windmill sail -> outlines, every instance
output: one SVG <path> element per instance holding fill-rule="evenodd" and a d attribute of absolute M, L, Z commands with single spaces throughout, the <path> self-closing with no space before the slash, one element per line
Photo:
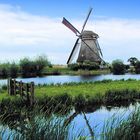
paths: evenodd
<path fill-rule="evenodd" d="M 76 34 L 79 33 L 80 33 L 70 22 L 63 17 L 63 19 L 62 23 L 66 26 L 72 31 Z"/>
<path fill-rule="evenodd" d="M 85 21 L 83 25 L 81 33 L 82 33 L 84 29 L 89 17 L 92 11 L 92 8 L 90 8 L 90 9 L 87 16 Z"/>
<path fill-rule="evenodd" d="M 74 57 L 78 50 L 79 45 L 78 40 L 79 42 L 79 37 L 76 41 L 71 53 L 68 59 L 67 64 L 70 64 L 72 61 Z"/>
<path fill-rule="evenodd" d="M 102 57 L 103 57 L 102 51 L 98 42 L 98 40 L 96 40 L 96 45 Z"/>

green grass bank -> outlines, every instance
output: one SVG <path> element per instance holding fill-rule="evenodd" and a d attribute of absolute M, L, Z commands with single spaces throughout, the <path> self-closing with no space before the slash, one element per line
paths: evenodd
<path fill-rule="evenodd" d="M 55 106 L 59 105 L 61 106 L 65 105 L 67 106 L 71 105 L 79 108 L 81 107 L 85 107 L 89 105 L 94 105 L 92 106 L 101 105 L 112 103 L 111 104 L 136 101 L 139 101 L 140 97 L 140 79 L 139 81 L 129 79 L 131 80 L 120 80 L 118 81 L 106 80 L 98 82 L 94 82 L 74 83 L 70 83 L 51 85 L 41 85 L 35 86 L 35 95 L 36 103 L 40 105 L 47 106 Z M 0 91 L 0 100 L 1 104 L 5 104 L 11 102 L 11 106 L 13 104 L 17 105 L 15 104 L 21 105 L 25 103 L 25 101 L 18 96 L 20 95 L 14 96 L 8 96 L 7 91 L 4 86 Z"/>

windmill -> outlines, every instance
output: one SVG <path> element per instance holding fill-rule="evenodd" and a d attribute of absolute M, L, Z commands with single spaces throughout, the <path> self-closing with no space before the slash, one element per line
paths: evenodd
<path fill-rule="evenodd" d="M 90 9 L 87 16 L 85 21 L 82 27 L 82 28 L 81 32 L 76 29 L 67 19 L 63 17 L 62 23 L 66 26 L 73 32 L 75 33 L 78 38 L 77 39 L 71 52 L 69 57 L 67 61 L 67 64 L 73 63 L 72 62 L 76 54 L 79 49 L 79 45 L 80 47 L 80 49 L 79 54 L 77 60 L 78 63 L 82 63 L 86 60 L 90 61 L 91 62 L 95 62 L 100 64 L 103 60 L 103 62 L 105 61 L 101 58 L 103 57 L 102 52 L 97 39 L 99 38 L 98 34 L 97 34 L 92 31 L 90 31 L 84 30 L 85 27 L 90 15 L 92 11 L 92 8 L 90 8 Z"/>

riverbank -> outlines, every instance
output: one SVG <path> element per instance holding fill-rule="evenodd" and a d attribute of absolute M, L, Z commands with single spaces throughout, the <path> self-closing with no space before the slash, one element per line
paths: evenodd
<path fill-rule="evenodd" d="M 60 84 L 52 85 L 54 84 L 48 85 L 41 85 L 35 86 L 35 96 L 36 102 L 40 105 L 53 105 L 55 106 L 59 104 L 62 105 L 71 105 L 79 108 L 80 107 L 85 107 L 89 105 L 95 106 L 99 104 L 101 105 L 104 104 L 112 104 L 124 102 L 128 102 L 135 101 L 140 99 L 140 80 L 118 80 L 114 81 L 110 80 L 105 80 L 101 81 L 93 82 L 71 83 Z M 5 85 L 0 91 L 0 102 L 4 101 L 5 100 L 10 100 L 10 102 L 14 102 L 14 103 L 16 107 L 16 102 L 18 102 L 18 98 L 22 102 L 23 102 L 18 95 L 16 96 L 9 96 L 7 92 Z"/>
<path fill-rule="evenodd" d="M 44 68 L 43 72 L 42 70 L 42 75 L 96 75 L 105 74 L 109 74 L 110 72 L 110 70 L 109 69 L 105 69 L 91 70 L 76 70 L 78 71 L 70 70 L 68 67 L 64 66 L 54 66 L 51 68 L 48 67 Z"/>

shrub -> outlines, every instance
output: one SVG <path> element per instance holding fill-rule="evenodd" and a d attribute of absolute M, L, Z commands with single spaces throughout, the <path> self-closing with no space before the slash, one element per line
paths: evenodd
<path fill-rule="evenodd" d="M 98 66 L 100 65 L 94 62 L 91 62 L 87 60 L 82 63 L 76 64 L 78 63 L 70 64 L 67 66 L 72 70 L 76 71 L 80 69 L 83 70 L 95 70 L 101 68 Z"/>
<path fill-rule="evenodd" d="M 20 60 L 20 64 L 21 74 L 24 76 L 28 76 L 33 74 L 34 72 L 35 74 L 35 65 L 33 61 L 32 62 L 29 58 L 25 58 Z"/>
<path fill-rule="evenodd" d="M 16 65 L 14 61 L 11 65 L 10 63 L 9 70 L 9 75 L 12 77 L 17 77 L 19 71 L 17 63 Z"/>
<path fill-rule="evenodd" d="M 137 61 L 135 65 L 135 71 L 138 75 L 140 72 L 140 61 Z"/>
<path fill-rule="evenodd" d="M 77 70 L 79 69 L 79 65 L 76 63 L 72 63 L 74 64 L 70 64 L 69 63 L 68 68 L 70 68 L 70 70 L 78 71 Z"/>
<path fill-rule="evenodd" d="M 101 68 L 98 66 L 100 65 L 94 62 L 91 62 L 87 60 L 86 60 L 78 66 L 80 67 L 78 68 L 85 70 L 93 70 Z"/>
<path fill-rule="evenodd" d="M 4 77 L 8 77 L 8 73 L 9 65 L 11 64 L 7 63 L 2 63 L 4 64 L 0 64 L 0 76 L 6 78 Z"/>
<path fill-rule="evenodd" d="M 124 74 L 126 69 L 125 70 L 125 66 L 121 60 L 117 59 L 118 60 L 114 60 L 112 63 L 112 67 L 111 70 L 113 73 L 114 74 Z"/>
<path fill-rule="evenodd" d="M 38 56 L 35 60 L 34 62 L 36 67 L 37 75 L 40 75 L 42 71 L 44 68 L 44 67 L 48 66 L 51 67 L 52 66 L 51 63 L 50 63 L 45 55 L 41 55 L 43 56 Z"/>
<path fill-rule="evenodd" d="M 44 68 L 44 67 L 49 66 L 51 66 L 51 64 L 48 60 L 46 56 L 38 56 L 35 60 L 31 60 L 28 58 L 21 59 L 19 64 L 20 66 L 21 74 L 26 77 L 27 76 L 33 76 L 40 75 L 42 71 Z"/>

